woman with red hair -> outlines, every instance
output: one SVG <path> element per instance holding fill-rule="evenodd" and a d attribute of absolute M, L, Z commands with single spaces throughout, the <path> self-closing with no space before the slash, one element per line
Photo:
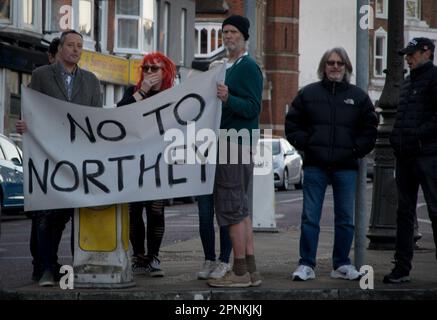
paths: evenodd
<path fill-rule="evenodd" d="M 129 203 L 130 227 L 130 239 L 133 249 L 133 260 L 132 269 L 135 274 L 148 273 L 153 277 L 163 277 L 164 273 L 160 266 L 160 261 L 158 258 L 159 251 L 164 234 L 165 227 L 164 212 L 164 204 L 163 200 L 152 200 Z M 159 52 L 153 52 L 144 56 L 141 66 L 141 75 L 140 79 L 136 85 L 128 88 L 125 92 L 121 101 L 117 103 L 117 107 L 137 102 L 152 96 L 173 86 L 176 75 L 176 68 L 174 63 L 167 57 Z M 145 255 L 145 227 L 143 217 L 143 209 L 146 208 L 147 222 L 147 255 Z"/>

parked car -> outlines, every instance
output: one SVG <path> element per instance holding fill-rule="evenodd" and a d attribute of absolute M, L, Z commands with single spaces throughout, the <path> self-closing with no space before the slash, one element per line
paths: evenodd
<path fill-rule="evenodd" d="M 23 159 L 21 150 L 12 140 L 5 136 L 0 134 L 0 201 L 2 213 L 4 214 L 11 211 L 23 211 L 24 206 L 23 183 Z"/>
<path fill-rule="evenodd" d="M 285 138 L 273 138 L 271 139 L 260 139 L 259 142 L 260 146 L 266 143 L 271 143 L 273 159 L 273 164 L 274 186 L 282 190 L 289 190 L 291 185 L 294 185 L 297 190 L 302 188 L 303 177 L 302 164 L 303 163 L 301 155 L 297 151 Z"/>

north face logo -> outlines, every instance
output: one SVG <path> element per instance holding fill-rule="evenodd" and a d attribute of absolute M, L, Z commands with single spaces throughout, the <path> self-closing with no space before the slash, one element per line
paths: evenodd
<path fill-rule="evenodd" d="M 343 101 L 347 104 L 354 105 L 355 104 L 353 99 L 349 98 L 350 99 L 346 99 Z"/>

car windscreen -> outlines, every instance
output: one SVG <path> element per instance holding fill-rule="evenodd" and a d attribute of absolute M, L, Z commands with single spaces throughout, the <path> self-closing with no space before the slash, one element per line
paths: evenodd
<path fill-rule="evenodd" d="M 272 154 L 275 155 L 279 154 L 281 150 L 280 149 L 280 144 L 279 140 L 275 140 L 273 141 L 272 142 Z"/>
<path fill-rule="evenodd" d="M 21 164 L 21 156 L 18 151 L 15 145 L 9 141 L 5 139 L 0 139 L 1 148 L 5 156 L 6 160 L 8 160 L 10 161 L 15 158 L 16 160 L 17 158 Z"/>
<path fill-rule="evenodd" d="M 268 147 L 271 143 L 272 155 L 276 155 L 280 153 L 280 144 L 278 140 L 269 141 L 267 142 L 263 140 L 259 142 L 259 148 L 262 148 L 262 150 L 267 143 Z"/>

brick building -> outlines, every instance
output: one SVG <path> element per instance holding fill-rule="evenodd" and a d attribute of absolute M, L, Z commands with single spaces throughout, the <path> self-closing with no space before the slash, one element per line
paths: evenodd
<path fill-rule="evenodd" d="M 286 107 L 292 100 L 297 93 L 298 81 L 298 28 L 299 0 L 274 0 L 270 1 L 260 0 L 196 0 L 196 33 L 195 37 L 196 49 L 193 67 L 206 70 L 209 63 L 224 56 L 224 50 L 221 38 L 221 23 L 228 15 L 237 14 L 246 16 L 251 22 L 249 45 L 249 52 L 256 60 L 262 69 L 264 77 L 263 107 L 261 117 L 261 128 L 273 129 L 274 134 L 283 135 L 284 131 L 284 122 Z"/>
<path fill-rule="evenodd" d="M 387 66 L 387 26 L 388 0 L 372 0 L 371 4 L 374 8 L 375 17 L 374 24 L 374 29 L 370 31 L 370 63 L 369 70 L 370 74 L 369 81 L 369 94 L 373 101 L 377 101 L 381 95 L 385 80 L 385 75 L 384 71 Z M 437 0 L 405 0 L 405 18 L 404 39 L 405 45 L 412 37 L 427 37 L 433 40 L 437 45 Z"/>
<path fill-rule="evenodd" d="M 48 62 L 46 52 L 50 41 L 65 29 L 75 29 L 84 36 L 84 49 L 80 66 L 95 73 L 101 82 L 103 103 L 107 107 L 111 107 L 121 99 L 125 87 L 136 82 L 140 72 L 139 64 L 143 55 L 148 52 L 159 50 L 168 55 L 178 66 L 180 78 L 190 70 L 194 55 L 194 34 L 195 0 L 190 0 L 2 0 L 0 4 L 0 120 L 0 132 L 9 135 L 15 131 L 15 122 L 20 116 L 20 87 L 29 83 L 33 69 Z"/>

